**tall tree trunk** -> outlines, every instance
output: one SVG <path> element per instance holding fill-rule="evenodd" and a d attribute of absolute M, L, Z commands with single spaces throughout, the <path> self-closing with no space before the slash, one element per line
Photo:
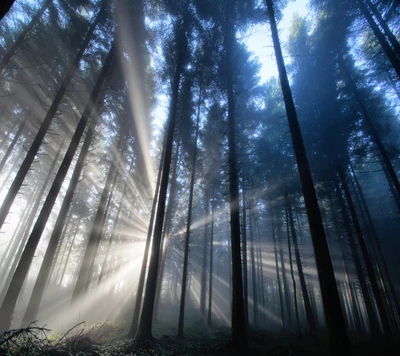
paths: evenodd
<path fill-rule="evenodd" d="M 142 341 L 147 340 L 152 338 L 152 323 L 159 261 L 161 245 L 161 240 L 163 225 L 166 199 L 171 161 L 174 131 L 176 119 L 180 81 L 183 68 L 184 59 L 187 50 L 186 43 L 186 37 L 185 33 L 187 25 L 187 20 L 184 15 L 183 23 L 177 38 L 177 48 L 178 56 L 172 83 L 171 105 L 170 107 L 167 128 L 167 136 L 165 140 L 165 151 L 160 186 L 160 191 L 156 215 L 153 239 L 144 298 L 142 311 L 135 339 Z"/>
<path fill-rule="evenodd" d="M 293 100 L 284 62 L 277 28 L 272 0 L 266 0 L 279 75 L 292 139 L 306 208 L 314 251 L 324 310 L 325 317 L 331 352 L 334 353 L 350 353 L 350 347 L 347 334 L 345 321 L 342 310 L 331 258 L 316 194 L 310 169 Z"/>
<path fill-rule="evenodd" d="M 182 277 L 181 290 L 180 307 L 179 311 L 178 332 L 178 337 L 182 338 L 183 336 L 184 321 L 185 303 L 187 280 L 189 249 L 191 227 L 194 186 L 196 174 L 196 167 L 198 138 L 199 132 L 200 108 L 200 104 L 198 108 L 196 124 L 195 140 L 194 145 L 192 159 L 192 168 L 190 186 L 188 209 L 188 214 L 186 228 L 185 239 L 184 256 Z M 201 87 L 200 90 L 200 94 L 199 103 L 201 102 Z"/>
<path fill-rule="evenodd" d="M 248 272 L 247 241 L 247 218 L 245 189 L 246 188 L 242 187 L 242 231 L 241 235 L 242 245 L 242 258 L 243 280 L 243 288 L 244 310 L 245 315 L 246 329 L 249 325 L 249 314 L 248 291 Z"/>
<path fill-rule="evenodd" d="M 241 262 L 240 233 L 240 217 L 239 194 L 238 169 L 237 164 L 236 141 L 235 102 L 233 87 L 233 47 L 235 39 L 234 26 L 232 21 L 234 8 L 230 1 L 226 1 L 226 14 L 227 18 L 224 31 L 224 41 L 226 72 L 226 86 L 228 105 L 228 159 L 229 181 L 230 224 L 232 277 L 232 300 L 231 323 L 231 338 L 233 348 L 242 353 L 246 353 L 248 347 L 247 343 L 246 314 L 244 303 L 243 279 Z"/>
<path fill-rule="evenodd" d="M 16 175 L 13 182 L 10 187 L 6 196 L 0 209 L 0 230 L 3 225 L 16 196 L 18 193 L 36 155 L 55 115 L 70 82 L 77 69 L 84 52 L 86 49 L 98 23 L 102 19 L 103 10 L 100 11 L 96 18 L 90 27 L 82 44 L 61 84 L 51 105 L 34 139 L 29 150 Z"/>

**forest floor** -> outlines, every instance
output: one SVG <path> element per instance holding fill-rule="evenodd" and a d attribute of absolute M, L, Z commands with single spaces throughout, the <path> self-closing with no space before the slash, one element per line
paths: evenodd
<path fill-rule="evenodd" d="M 121 323 L 113 322 L 105 322 L 94 325 L 88 329 L 81 324 L 76 325 L 73 329 L 63 335 L 55 334 L 44 328 L 33 324 L 27 328 L 13 330 L 0 336 L 0 356 L 6 355 L 31 356 L 35 355 L 86 356 L 118 356 L 122 355 L 143 356 L 212 356 L 235 355 L 230 346 L 229 339 L 229 328 L 221 327 L 208 329 L 200 325 L 186 327 L 184 339 L 166 335 L 172 333 L 177 329 L 170 325 L 156 326 L 153 333 L 155 338 L 148 342 L 140 345 L 134 340 L 126 338 L 127 327 Z M 323 355 L 328 354 L 319 348 L 318 352 L 310 340 L 299 340 L 296 335 L 269 333 L 258 331 L 249 333 L 249 350 L 246 355 L 292 356 L 297 355 Z M 400 355 L 400 352 L 387 353 L 383 352 L 382 348 L 370 341 L 361 340 L 353 343 L 353 356 L 370 355 Z"/>

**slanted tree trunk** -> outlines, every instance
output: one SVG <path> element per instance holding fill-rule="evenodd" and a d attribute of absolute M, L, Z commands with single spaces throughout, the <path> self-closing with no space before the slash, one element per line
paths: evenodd
<path fill-rule="evenodd" d="M 313 181 L 305 149 L 294 103 L 287 75 L 279 39 L 272 0 L 266 0 L 275 53 L 278 69 L 292 140 L 304 198 L 309 224 L 314 251 L 323 304 L 326 323 L 331 352 L 339 354 L 349 354 L 350 350 L 345 321 L 342 310 L 331 258 Z"/>
<path fill-rule="evenodd" d="M 180 307 L 179 311 L 178 332 L 178 337 L 182 338 L 183 336 L 184 321 L 185 301 L 186 294 L 187 276 L 188 268 L 189 248 L 191 227 L 192 213 L 193 199 L 196 168 L 198 138 L 199 132 L 200 108 L 199 104 L 197 114 L 196 127 L 195 139 L 192 158 L 192 168 L 189 194 L 188 213 L 186 228 L 185 239 L 184 256 L 182 277 L 181 290 Z M 200 94 L 199 103 L 201 102 L 201 87 L 200 90 Z"/>
<path fill-rule="evenodd" d="M 102 8 L 90 27 L 81 45 L 79 50 L 62 82 L 50 107 L 28 151 L 26 156 L 19 169 L 9 189 L 0 209 L 0 230 L 3 225 L 13 203 L 31 166 L 54 117 L 57 111 L 59 105 L 76 70 L 79 66 L 80 61 L 91 39 L 97 25 L 103 17 L 103 10 Z"/>

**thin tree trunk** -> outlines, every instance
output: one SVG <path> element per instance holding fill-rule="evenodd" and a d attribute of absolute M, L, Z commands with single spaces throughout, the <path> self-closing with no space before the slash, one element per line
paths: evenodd
<path fill-rule="evenodd" d="M 200 110 L 200 103 L 198 107 L 196 125 L 196 129 L 192 160 L 192 167 L 189 196 L 188 213 L 186 228 L 185 241 L 184 256 L 182 277 L 180 305 L 178 327 L 178 337 L 183 338 L 184 319 L 187 276 L 188 268 L 189 248 L 191 228 L 192 212 L 193 201 L 194 191 L 194 186 L 196 174 L 196 164 L 198 149 L 197 150 L 199 130 Z M 200 93 L 199 104 L 201 101 L 201 87 L 200 89 Z"/>
<path fill-rule="evenodd" d="M 297 294 L 297 286 L 296 281 L 294 276 L 294 272 L 292 259 L 292 255 L 290 237 L 290 229 L 289 218 L 288 209 L 286 205 L 285 207 L 286 226 L 287 234 L 288 253 L 290 268 L 290 272 L 292 280 L 293 288 L 294 306 L 295 310 L 296 326 L 298 337 L 301 338 L 303 337 L 300 324 L 298 305 Z"/>
<path fill-rule="evenodd" d="M 331 352 L 338 354 L 349 354 L 350 350 L 345 321 L 342 310 L 331 258 L 316 194 L 310 169 L 294 104 L 281 49 L 272 0 L 266 0 L 279 75 L 292 139 L 306 208 L 314 251 L 323 304 L 326 323 Z"/>
<path fill-rule="evenodd" d="M 243 290 L 244 308 L 246 327 L 247 329 L 249 326 L 249 315 L 248 292 L 248 268 L 247 245 L 247 219 L 245 189 L 246 188 L 242 187 L 242 231 L 241 235 L 242 245 L 242 258 L 243 280 Z"/>
<path fill-rule="evenodd" d="M 206 191 L 205 196 L 204 202 L 205 206 L 205 222 L 204 226 L 203 245 L 203 255 L 201 277 L 201 281 L 200 304 L 200 311 L 203 318 L 205 319 L 206 309 L 206 301 L 207 279 L 207 257 L 208 239 L 208 235 L 209 215 L 210 217 L 209 208 L 209 197 Z"/>
<path fill-rule="evenodd" d="M 209 327 L 211 327 L 212 323 L 212 293 L 213 271 L 213 251 L 214 229 L 215 207 L 215 196 L 214 187 L 212 195 L 213 193 L 211 208 L 211 217 L 210 238 L 210 244 L 209 265 L 209 284 L 208 305 L 208 315 L 207 322 Z"/>

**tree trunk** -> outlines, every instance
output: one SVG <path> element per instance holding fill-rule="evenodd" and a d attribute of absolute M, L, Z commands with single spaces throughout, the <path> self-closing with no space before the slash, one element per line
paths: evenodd
<path fill-rule="evenodd" d="M 211 206 L 211 217 L 210 238 L 210 244 L 209 265 L 209 284 L 208 305 L 208 319 L 207 317 L 208 326 L 211 327 L 212 323 L 212 292 L 213 270 L 213 251 L 214 229 L 215 207 L 215 196 L 214 187 L 213 190 L 213 194 Z"/>
<path fill-rule="evenodd" d="M 188 213 L 186 228 L 185 241 L 184 256 L 182 277 L 180 305 L 178 327 L 178 337 L 183 338 L 184 319 L 185 303 L 186 292 L 187 278 L 188 266 L 189 248 L 191 227 L 192 213 L 193 199 L 196 168 L 198 138 L 199 132 L 200 108 L 199 104 L 197 115 L 195 139 L 193 151 L 192 162 L 192 167 L 189 196 Z M 199 102 L 200 104 L 201 98 L 201 87 L 200 89 L 200 97 Z"/>
<path fill-rule="evenodd" d="M 160 186 L 160 191 L 156 215 L 153 240 L 150 258 L 145 294 L 142 311 L 135 339 L 141 341 L 152 339 L 152 325 L 154 306 L 157 278 L 161 244 L 161 240 L 163 225 L 166 199 L 172 152 L 173 140 L 177 109 L 180 81 L 183 68 L 184 57 L 187 49 L 185 31 L 187 24 L 187 19 L 184 18 L 181 30 L 178 35 L 177 46 L 178 58 L 172 82 L 171 104 L 169 114 L 167 128 L 167 136 L 165 140 L 165 151 Z"/>
<path fill-rule="evenodd" d="M 241 235 L 242 245 L 242 259 L 243 281 L 243 289 L 244 309 L 246 328 L 248 328 L 249 324 L 249 316 L 248 293 L 248 268 L 247 245 L 247 218 L 245 189 L 246 188 L 242 187 L 242 231 Z"/>
<path fill-rule="evenodd" d="M 226 10 L 227 21 L 224 31 L 224 42 L 226 70 L 226 86 L 228 105 L 228 159 L 229 181 L 230 224 L 232 277 L 232 301 L 231 324 L 231 337 L 233 349 L 245 354 L 248 348 L 247 341 L 247 332 L 246 328 L 247 324 L 244 302 L 244 298 L 243 279 L 241 262 L 240 229 L 239 183 L 238 180 L 238 173 L 236 147 L 235 101 L 233 87 L 233 70 L 232 66 L 233 56 L 233 46 L 235 39 L 234 26 L 232 20 L 233 7 L 230 1 L 226 1 L 227 12 Z"/>
<path fill-rule="evenodd" d="M 86 36 L 81 45 L 81 46 L 59 88 L 53 101 L 32 143 L 30 148 L 15 177 L 13 182 L 10 187 L 6 196 L 0 209 L 0 230 L 3 225 L 16 196 L 18 193 L 36 155 L 56 113 L 59 105 L 76 70 L 79 66 L 80 61 L 86 48 L 87 47 L 97 25 L 102 17 L 103 12 L 101 9 L 96 18 L 90 27 Z"/>
<path fill-rule="evenodd" d="M 207 258 L 208 238 L 208 234 L 209 218 L 210 214 L 209 209 L 209 196 L 207 193 L 207 186 L 206 191 L 204 195 L 205 215 L 204 231 L 203 244 L 203 256 L 201 276 L 201 281 L 200 304 L 200 311 L 203 318 L 205 320 L 206 308 L 206 301 L 207 279 Z"/>
<path fill-rule="evenodd" d="M 277 64 L 291 135 L 305 203 L 314 250 L 318 275 L 319 280 L 330 347 L 332 353 L 342 354 L 350 354 L 350 348 L 343 313 L 341 307 L 340 300 L 328 245 L 311 173 L 303 141 L 284 62 L 276 23 L 272 0 L 266 0 Z"/>

